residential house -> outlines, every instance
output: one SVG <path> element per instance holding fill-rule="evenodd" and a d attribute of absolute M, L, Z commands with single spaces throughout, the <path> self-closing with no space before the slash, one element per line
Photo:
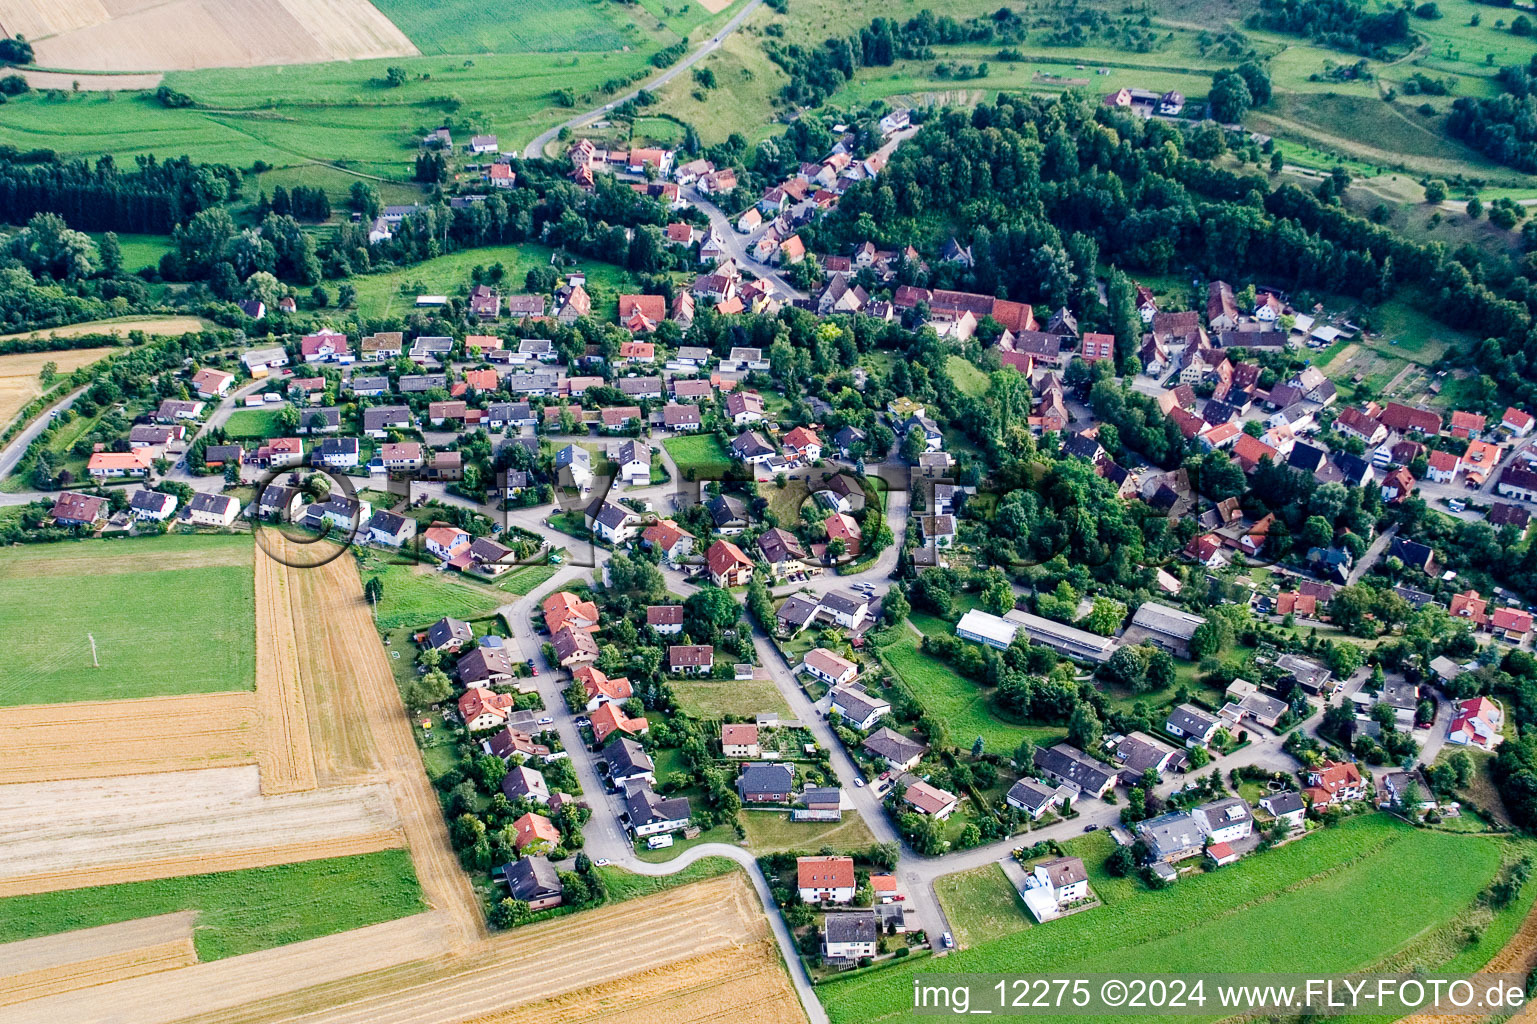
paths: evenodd
<path fill-rule="evenodd" d="M 1025 876 L 1025 887 L 1020 893 L 1032 915 L 1041 923 L 1060 917 L 1065 910 L 1088 899 L 1090 895 L 1086 869 L 1081 859 L 1076 857 L 1061 857 L 1040 862 Z"/>
<path fill-rule="evenodd" d="M 229 391 L 234 382 L 234 375 L 225 371 L 209 368 L 204 368 L 195 373 L 191 379 L 192 385 L 197 394 L 204 398 L 222 397 Z"/>
<path fill-rule="evenodd" d="M 1210 743 L 1221 726 L 1221 719 L 1208 715 L 1190 704 L 1181 704 L 1172 709 L 1167 717 L 1164 725 L 1165 731 L 1171 735 L 1184 740 L 1188 747 L 1204 747 Z"/>
<path fill-rule="evenodd" d="M 602 748 L 601 759 L 607 770 L 608 778 L 619 788 L 633 781 L 655 785 L 654 763 L 641 744 L 625 735 L 617 735 Z"/>
<path fill-rule="evenodd" d="M 410 429 L 411 423 L 411 412 L 407 406 L 377 406 L 363 409 L 362 418 L 364 432 L 367 436 L 378 439 L 388 438 L 389 431 Z"/>
<path fill-rule="evenodd" d="M 399 548 L 415 536 L 417 526 L 416 521 L 386 510 L 381 509 L 374 512 L 364 527 L 364 539 L 369 542 Z"/>
<path fill-rule="evenodd" d="M 470 688 L 458 699 L 458 710 L 467 729 L 472 733 L 496 728 L 506 724 L 509 715 L 515 708 L 516 696 L 483 688 Z"/>
<path fill-rule="evenodd" d="M 103 511 L 107 504 L 106 498 L 65 491 L 60 494 L 51 508 L 50 517 L 57 526 L 92 526 L 105 518 Z"/>
<path fill-rule="evenodd" d="M 1202 854 L 1205 845 L 1204 836 L 1199 825 L 1191 814 L 1181 812 L 1170 812 L 1137 824 L 1136 831 L 1147 849 L 1149 862 L 1171 864 Z"/>
<path fill-rule="evenodd" d="M 526 903 L 532 913 L 560 906 L 563 899 L 563 887 L 556 869 L 545 856 L 530 856 L 508 863 L 501 868 L 500 874 L 507 885 L 510 898 Z"/>
<path fill-rule="evenodd" d="M 573 681 L 581 686 L 587 697 L 585 708 L 588 712 L 594 712 L 605 703 L 626 701 L 633 696 L 633 689 L 628 679 L 624 677 L 611 678 L 593 665 L 581 665 L 573 670 Z"/>
<path fill-rule="evenodd" d="M 444 616 L 429 628 L 426 635 L 426 645 L 432 649 L 440 651 L 456 652 L 474 637 L 472 627 L 466 622 Z"/>
<path fill-rule="evenodd" d="M 627 825 L 637 838 L 677 831 L 688 826 L 691 815 L 691 808 L 687 799 L 682 797 L 663 798 L 654 792 L 649 784 L 639 781 L 631 781 L 624 786 Z"/>
<path fill-rule="evenodd" d="M 850 682 L 858 675 L 859 669 L 855 663 L 825 648 L 817 647 L 807 652 L 803 657 L 802 668 L 809 675 L 833 687 L 840 687 Z"/>
<path fill-rule="evenodd" d="M 1306 806 L 1300 794 L 1292 790 L 1281 791 L 1283 792 L 1267 794 L 1258 801 L 1260 807 L 1279 821 L 1284 821 L 1294 829 L 1301 826 L 1306 812 Z"/>
<path fill-rule="evenodd" d="M 598 499 L 587 510 L 585 515 L 587 528 L 601 539 L 616 545 L 628 542 L 639 534 L 642 520 L 639 515 L 621 506 Z"/>
<path fill-rule="evenodd" d="M 867 731 L 877 722 L 891 713 L 892 708 L 889 702 L 858 687 L 847 686 L 834 689 L 831 694 L 830 711 L 837 713 L 849 724 L 862 731 Z"/>
<path fill-rule="evenodd" d="M 753 562 L 733 543 L 722 538 L 712 543 L 706 552 L 706 559 L 711 580 L 717 586 L 727 588 L 744 585 L 751 580 L 754 569 Z"/>
<path fill-rule="evenodd" d="M 666 519 L 652 524 L 644 529 L 641 535 L 642 542 L 653 550 L 660 552 L 670 564 L 679 564 L 694 551 L 695 536 L 683 529 L 674 520 Z"/>
<path fill-rule="evenodd" d="M 136 520 L 162 522 L 169 518 L 177 506 L 179 500 L 171 494 L 148 490 L 140 490 L 134 494 L 129 503 L 129 510 Z"/>
<path fill-rule="evenodd" d="M 762 556 L 769 564 L 771 576 L 782 577 L 805 570 L 804 562 L 807 556 L 798 539 L 795 535 L 777 527 L 771 527 L 762 534 L 758 541 L 759 550 Z"/>
<path fill-rule="evenodd" d="M 1064 804 L 1069 806 L 1079 791 L 1074 787 L 1059 784 L 1052 785 L 1027 777 L 1016 781 L 1006 794 L 1005 801 L 1007 805 L 1020 811 L 1034 821 L 1039 821 L 1046 813 L 1062 811 Z"/>
<path fill-rule="evenodd" d="M 722 756 L 735 759 L 761 757 L 761 749 L 759 741 L 759 727 L 755 724 L 736 724 L 728 723 L 721 726 L 720 738 L 722 747 Z"/>
<path fill-rule="evenodd" d="M 750 465 L 758 465 L 773 459 L 778 453 L 757 431 L 746 431 L 731 441 L 729 448 L 732 457 Z"/>
<path fill-rule="evenodd" d="M 676 635 L 682 632 L 684 616 L 684 609 L 682 605 L 653 605 L 647 607 L 647 626 L 661 635 Z"/>
<path fill-rule="evenodd" d="M 546 781 L 542 773 L 525 765 L 512 766 L 502 780 L 502 791 L 511 802 L 522 799 L 541 804 L 548 805 L 551 795 Z"/>
<path fill-rule="evenodd" d="M 561 844 L 561 835 L 559 829 L 545 816 L 529 811 L 511 823 L 515 833 L 514 845 L 521 855 L 548 852 Z"/>
<path fill-rule="evenodd" d="M 203 492 L 196 492 L 186 507 L 190 521 L 198 525 L 221 527 L 231 526 L 240 511 L 240 504 L 233 496 Z"/>
<path fill-rule="evenodd" d="M 1365 783 L 1355 763 L 1326 761 L 1318 767 L 1307 772 L 1307 787 L 1303 792 L 1315 808 L 1324 808 L 1339 803 L 1361 800 L 1365 795 Z"/>
<path fill-rule="evenodd" d="M 875 912 L 870 910 L 862 910 L 828 914 L 824 921 L 822 950 L 823 960 L 835 963 L 853 963 L 865 957 L 873 957 L 877 952 L 880 929 Z"/>
<path fill-rule="evenodd" d="M 506 685 L 514 680 L 514 674 L 511 659 L 505 647 L 487 647 L 481 646 L 460 657 L 456 668 L 461 684 L 468 688 L 480 688 Z"/>
<path fill-rule="evenodd" d="M 668 647 L 668 659 L 669 671 L 674 674 L 702 675 L 713 671 L 714 661 L 714 647 L 707 645 L 674 645 Z"/>
<path fill-rule="evenodd" d="M 801 902 L 809 904 L 848 903 L 853 901 L 856 888 L 855 868 L 853 858 L 846 856 L 808 856 L 797 858 L 797 886 Z"/>
<path fill-rule="evenodd" d="M 596 742 L 602 745 L 610 736 L 620 733 L 636 736 L 643 735 L 649 731 L 649 723 L 645 717 L 630 717 L 623 709 L 619 702 L 607 701 L 600 704 L 590 715 L 591 728 Z"/>
<path fill-rule="evenodd" d="M 928 750 L 927 746 L 886 727 L 881 727 L 870 734 L 861 744 L 864 750 L 883 761 L 891 768 L 904 771 L 913 769 Z"/>
<path fill-rule="evenodd" d="M 590 633 L 586 631 L 568 626 L 553 631 L 550 641 L 556 655 L 556 661 L 560 667 L 573 669 L 578 666 L 595 662 L 599 655 L 598 645 Z"/>
<path fill-rule="evenodd" d="M 1504 713 L 1499 704 L 1486 697 L 1476 697 L 1456 702 L 1453 716 L 1448 725 L 1447 741 L 1459 745 L 1471 745 L 1487 751 L 1495 749 L 1503 740 Z"/>
<path fill-rule="evenodd" d="M 632 486 L 650 484 L 652 451 L 646 443 L 636 440 L 623 442 L 617 453 L 618 477 L 623 484 Z"/>
<path fill-rule="evenodd" d="M 1236 797 L 1227 797 L 1200 805 L 1192 810 L 1191 815 L 1212 843 L 1232 843 L 1252 834 L 1254 822 L 1252 811 L 1243 799 Z"/>
<path fill-rule="evenodd" d="M 761 804 L 765 803 L 790 804 L 794 790 L 794 767 L 783 763 L 753 762 L 743 765 L 737 781 L 737 792 L 744 804 Z"/>
<path fill-rule="evenodd" d="M 920 813 L 938 820 L 946 819 L 955 811 L 959 801 L 956 795 L 934 786 L 923 780 L 914 780 L 908 784 L 902 798 L 903 803 Z"/>

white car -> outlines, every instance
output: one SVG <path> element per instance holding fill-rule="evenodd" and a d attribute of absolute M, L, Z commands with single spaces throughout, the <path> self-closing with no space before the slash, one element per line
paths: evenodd
<path fill-rule="evenodd" d="M 861 778 L 856 777 L 854 781 L 854 786 L 857 788 L 863 788 L 865 785 L 865 781 Z"/>
<path fill-rule="evenodd" d="M 537 724 L 544 725 L 548 725 L 553 723 L 553 718 L 548 716 L 539 718 Z"/>
<path fill-rule="evenodd" d="M 942 934 L 942 943 L 945 949 L 954 948 L 954 941 L 951 933 L 947 931 Z"/>
<path fill-rule="evenodd" d="M 599 858 L 594 862 L 596 866 L 603 867 L 609 866 L 612 862 L 608 859 L 604 858 Z"/>

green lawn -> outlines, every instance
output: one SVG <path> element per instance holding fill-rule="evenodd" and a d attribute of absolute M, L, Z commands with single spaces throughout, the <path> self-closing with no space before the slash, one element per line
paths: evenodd
<path fill-rule="evenodd" d="M 636 874 L 620 868 L 606 867 L 596 869 L 603 877 L 610 902 L 620 902 L 650 895 L 683 885 L 719 876 L 739 869 L 735 861 L 722 857 L 706 857 L 673 874 L 661 876 L 649 876 Z"/>
<path fill-rule="evenodd" d="M 934 883 L 935 892 L 951 925 L 955 939 L 961 948 L 968 948 L 1021 931 L 1031 926 L 1032 920 L 1016 890 L 1000 865 L 990 864 L 983 867 L 941 877 Z"/>
<path fill-rule="evenodd" d="M 1478 943 L 1461 952 L 1460 939 L 1447 949 L 1438 939 L 1461 928 L 1456 924 L 1495 874 L 1506 851 L 1501 841 L 1415 830 L 1385 816 L 1363 817 L 1219 871 L 1189 876 L 1162 892 L 1138 891 L 1134 882 L 1105 886 L 1091 869 L 1091 879 L 1105 906 L 1045 926 L 992 939 L 954 955 L 946 964 L 948 972 L 1062 972 L 1176 973 L 1201 971 L 1344 972 L 1380 963 L 1401 951 L 1418 966 L 1434 967 L 1454 957 L 1470 969 L 1498 950 L 1531 903 L 1530 893 L 1496 916 Z M 822 999 L 835 1023 L 909 1019 L 911 967 L 903 966 L 826 986 Z M 1348 908 L 1348 927 L 1333 911 Z"/>
<path fill-rule="evenodd" d="M 132 272 L 147 266 L 158 266 L 160 258 L 172 248 L 169 236 L 144 234 L 119 234 L 118 239 L 125 269 Z M 91 233 L 93 238 L 100 243 L 102 233 Z"/>
<path fill-rule="evenodd" d="M 12 549 L 0 563 L 0 635 L 4 635 L 6 655 L 0 662 L 0 706 L 97 700 L 249 689 L 255 684 L 253 541 L 246 535 L 171 535 L 158 538 L 67 543 Z M 93 668 L 91 638 L 101 667 Z"/>
<path fill-rule="evenodd" d="M 685 478 L 708 480 L 722 478 L 732 465 L 732 458 L 714 434 L 700 434 L 692 436 L 683 436 L 664 439 L 662 444 Z"/>
<path fill-rule="evenodd" d="M 185 910 L 198 911 L 194 940 L 200 961 L 210 961 L 346 931 L 427 911 L 409 855 L 403 850 L 387 850 L 376 853 L 245 870 L 0 898 L 0 944 Z"/>
<path fill-rule="evenodd" d="M 497 589 L 520 596 L 525 596 L 556 574 L 558 567 L 547 565 L 527 565 L 512 570 L 496 583 Z"/>
<path fill-rule="evenodd" d="M 991 708 L 988 693 L 977 684 L 961 677 L 943 662 L 920 651 L 915 637 L 907 636 L 879 652 L 886 662 L 930 714 L 944 725 L 949 743 L 968 747 L 979 734 L 990 751 L 1012 751 L 1021 739 L 1027 736 L 1037 743 L 1056 741 L 1065 731 L 1060 727 L 1014 724 L 999 717 Z"/>
<path fill-rule="evenodd" d="M 382 576 L 384 584 L 383 594 L 377 608 L 377 625 L 383 631 L 406 627 L 420 630 L 445 616 L 468 620 L 485 616 L 507 602 L 507 592 L 468 580 L 459 574 L 438 572 L 434 567 L 417 563 L 399 564 L 387 561 L 388 556 L 372 549 L 357 552 L 360 573 L 365 579 L 377 575 Z"/>
<path fill-rule="evenodd" d="M 232 439 L 265 439 L 283 436 L 283 430 L 279 421 L 282 408 L 243 408 L 232 411 L 225 425 L 226 434 Z"/>
<path fill-rule="evenodd" d="M 359 314 L 365 317 L 402 316 L 411 311 L 418 294 L 454 294 L 467 292 L 472 267 L 502 264 L 510 288 L 521 290 L 528 270 L 548 265 L 552 249 L 533 243 L 519 245 L 490 246 L 464 250 L 384 273 L 361 275 L 348 279 L 356 287 Z M 581 269 L 588 274 L 587 289 L 593 298 L 593 316 L 611 321 L 617 315 L 618 294 L 639 290 L 639 285 L 628 271 L 613 265 L 593 260 L 582 260 Z"/>
<path fill-rule="evenodd" d="M 738 812 L 738 820 L 745 827 L 749 849 L 756 854 L 791 850 L 818 851 L 827 846 L 846 852 L 868 849 L 877 840 L 858 812 L 846 811 L 841 822 L 794 822 L 787 811 L 743 811 Z"/>
<path fill-rule="evenodd" d="M 788 715 L 788 706 L 773 680 L 719 680 L 686 678 L 670 681 L 670 685 L 682 709 L 694 717 L 702 719 L 717 719 L 725 715 L 754 715 L 760 712 L 773 711 Z"/>
<path fill-rule="evenodd" d="M 947 372 L 951 379 L 962 392 L 974 398 L 985 394 L 991 384 L 987 374 L 964 357 L 959 355 L 952 355 L 947 358 L 946 366 Z"/>
<path fill-rule="evenodd" d="M 673 844 L 652 850 L 644 839 L 636 843 L 636 857 L 642 861 L 650 863 L 664 863 L 675 859 L 694 847 L 713 843 L 738 845 L 735 829 L 728 825 L 719 825 L 702 832 L 693 839 L 686 839 L 681 832 L 673 833 Z"/>

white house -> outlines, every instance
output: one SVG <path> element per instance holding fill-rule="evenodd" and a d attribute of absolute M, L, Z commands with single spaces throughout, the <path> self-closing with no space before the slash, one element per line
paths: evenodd
<path fill-rule="evenodd" d="M 850 724 L 862 730 L 867 730 L 882 718 L 891 713 L 891 705 L 884 700 L 859 689 L 851 687 L 843 687 L 832 691 L 831 710 L 837 713 Z"/>
<path fill-rule="evenodd" d="M 1038 921 L 1043 923 L 1061 916 L 1064 910 L 1088 898 L 1090 894 L 1085 866 L 1079 857 L 1064 857 L 1041 862 L 1026 876 L 1025 887 L 1021 893 L 1028 908 Z"/>
<path fill-rule="evenodd" d="M 1229 797 L 1198 806 L 1191 813 L 1203 833 L 1210 837 L 1211 843 L 1229 843 L 1252 834 L 1254 821 L 1251 809 L 1245 801 L 1236 797 Z"/>
<path fill-rule="evenodd" d="M 831 686 L 841 686 L 853 680 L 858 674 L 858 665 L 825 648 L 817 647 L 807 652 L 803 659 L 802 666 L 809 675 Z"/>
<path fill-rule="evenodd" d="M 200 492 L 195 494 L 187 507 L 189 519 L 195 524 L 222 527 L 227 527 L 232 524 L 240 509 L 239 502 L 232 496 Z"/>
<path fill-rule="evenodd" d="M 850 903 L 854 899 L 856 888 L 855 866 L 852 856 L 807 856 L 797 858 L 797 882 L 799 895 L 803 903 L 811 904 L 828 903 Z"/>
<path fill-rule="evenodd" d="M 619 478 L 626 485 L 644 485 L 650 483 L 651 461 L 652 453 L 650 447 L 643 442 L 632 440 L 624 443 L 619 449 L 617 461 Z"/>

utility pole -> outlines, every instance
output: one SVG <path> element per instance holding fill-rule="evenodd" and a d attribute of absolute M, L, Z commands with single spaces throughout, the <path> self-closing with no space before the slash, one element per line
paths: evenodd
<path fill-rule="evenodd" d="M 93 634 L 88 633 L 88 638 L 90 642 L 93 659 L 93 667 L 100 669 L 99 662 L 97 655 L 97 651 Z"/>

